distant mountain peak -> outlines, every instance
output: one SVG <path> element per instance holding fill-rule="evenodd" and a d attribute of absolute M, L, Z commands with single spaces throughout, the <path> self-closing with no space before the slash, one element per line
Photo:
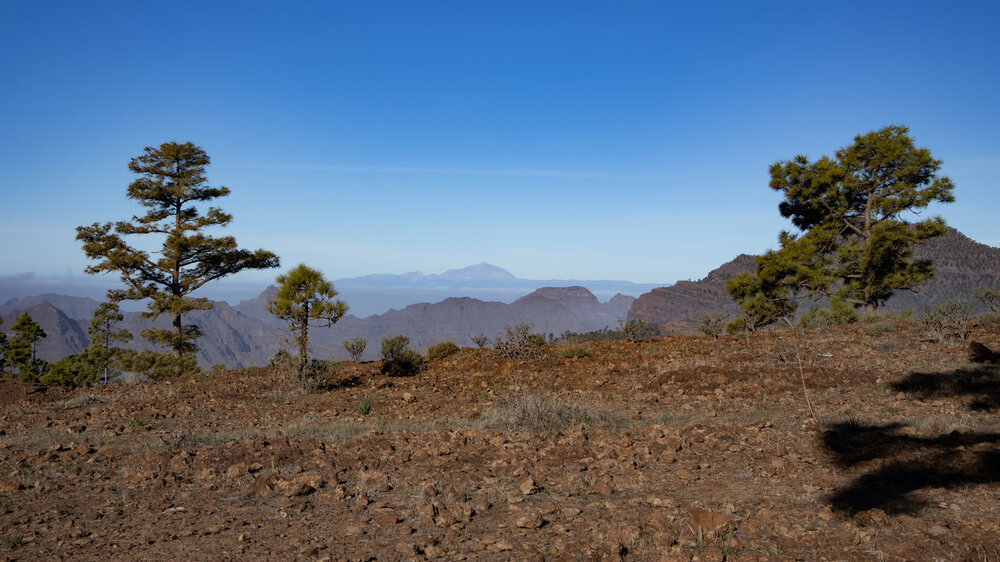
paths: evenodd
<path fill-rule="evenodd" d="M 452 280 L 516 280 L 517 278 L 508 271 L 500 267 L 492 265 L 484 261 L 478 264 L 459 269 L 452 269 L 434 277 Z"/>

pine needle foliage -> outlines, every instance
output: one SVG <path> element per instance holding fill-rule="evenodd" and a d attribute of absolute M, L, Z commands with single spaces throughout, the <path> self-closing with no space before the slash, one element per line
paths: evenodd
<path fill-rule="evenodd" d="M 779 237 L 780 249 L 768 252 L 757 259 L 756 273 L 740 275 L 726 285 L 743 309 L 759 316 L 765 324 L 788 316 L 796 309 L 790 295 L 832 299 L 872 313 L 898 290 L 911 290 L 936 274 L 929 260 L 913 260 L 912 247 L 947 231 L 943 219 L 934 216 L 914 223 L 906 220 L 931 204 L 954 202 L 952 180 L 937 175 L 942 162 L 934 159 L 928 149 L 915 147 L 907 127 L 895 125 L 855 137 L 853 144 L 812 162 L 802 154 L 789 161 L 778 161 L 770 167 L 771 188 L 784 194 L 785 200 L 778 206 L 782 216 L 790 219 L 800 233 L 783 232 Z"/>
<path fill-rule="evenodd" d="M 145 317 L 154 318 L 166 313 L 172 318 L 172 328 L 168 330 L 150 328 L 142 332 L 142 336 L 171 350 L 177 365 L 176 374 L 180 374 L 184 355 L 192 356 L 198 350 L 194 340 L 202 334 L 196 325 L 183 325 L 182 316 L 192 311 L 211 309 L 211 302 L 203 298 L 191 298 L 190 294 L 207 283 L 249 269 L 277 268 L 280 260 L 272 253 L 261 249 L 254 251 L 240 249 L 232 236 L 213 237 L 205 233 L 206 228 L 228 226 L 233 217 L 212 206 L 203 214 L 194 206 L 230 194 L 229 188 L 208 186 L 204 170 L 211 160 L 204 150 L 190 142 L 184 143 L 168 142 L 156 147 L 146 147 L 143 154 L 130 160 L 128 168 L 140 177 L 129 185 L 126 195 L 148 210 L 145 215 L 114 223 L 95 223 L 77 228 L 77 239 L 82 242 L 87 257 L 98 262 L 86 268 L 87 274 L 119 273 L 126 289 L 109 291 L 110 301 L 151 299 Z M 148 248 L 150 237 L 163 241 L 160 249 L 152 253 L 127 243 L 126 237 L 140 236 Z"/>
<path fill-rule="evenodd" d="M 300 264 L 287 273 L 277 276 L 278 292 L 268 304 L 267 310 L 288 324 L 289 329 L 299 351 L 297 374 L 301 382 L 305 385 L 309 365 L 308 348 L 308 332 L 310 325 L 317 327 L 330 327 L 345 315 L 348 309 L 347 304 L 334 298 L 339 294 L 331 283 L 325 279 L 322 273 L 303 264 Z"/>

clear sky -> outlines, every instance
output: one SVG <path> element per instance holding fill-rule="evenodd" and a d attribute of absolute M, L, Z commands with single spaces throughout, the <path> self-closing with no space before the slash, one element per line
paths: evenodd
<path fill-rule="evenodd" d="M 780 196 L 767 187 L 769 164 L 801 154 L 816 158 L 851 143 L 855 135 L 893 124 L 907 124 L 918 146 L 929 147 L 956 185 L 956 203 L 930 210 L 978 241 L 998 246 L 1000 146 L 1000 2 L 973 2 L 636 2 L 538 1 L 164 2 L 38 0 L 0 3 L 0 276 L 81 277 L 88 262 L 74 237 L 76 225 L 126 219 L 143 210 L 125 197 L 129 159 L 166 141 L 195 142 L 212 157 L 208 179 L 233 191 L 216 203 L 235 217 L 229 231 L 243 247 L 268 249 L 280 255 L 285 270 L 303 261 L 333 279 L 370 273 L 437 272 L 487 261 L 526 279 L 619 279 L 655 283 L 697 278 L 739 254 L 775 248 L 778 232 L 791 226 L 776 212 Z M 242 273 L 238 282 L 267 284 L 279 271 Z"/>

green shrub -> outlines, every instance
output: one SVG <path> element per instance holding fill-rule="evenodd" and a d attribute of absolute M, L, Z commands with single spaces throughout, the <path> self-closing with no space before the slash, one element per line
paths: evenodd
<path fill-rule="evenodd" d="M 459 352 L 460 350 L 459 346 L 451 342 L 443 342 L 434 345 L 428 348 L 427 355 L 428 360 L 436 360 L 445 358 Z"/>
<path fill-rule="evenodd" d="M 582 348 L 578 347 L 572 347 L 562 351 L 560 355 L 565 358 L 582 358 L 589 357 L 591 354 L 586 350 Z"/>
<path fill-rule="evenodd" d="M 614 341 L 622 339 L 623 335 L 617 331 L 613 331 L 607 326 L 601 329 L 583 333 L 578 333 L 570 331 L 565 331 L 557 340 L 568 343 L 581 343 L 591 341 Z"/>
<path fill-rule="evenodd" d="M 357 409 L 358 413 L 363 416 L 367 416 L 371 410 L 371 400 L 368 398 L 364 398 L 360 400 Z"/>
<path fill-rule="evenodd" d="M 360 362 L 367 346 L 368 340 L 359 336 L 358 337 L 354 337 L 344 341 L 343 344 L 346 350 L 354 362 Z"/>
<path fill-rule="evenodd" d="M 896 327 L 891 324 L 880 323 L 878 324 L 874 324 L 869 327 L 866 332 L 868 336 L 877 337 L 886 333 L 891 333 L 896 331 Z"/>
<path fill-rule="evenodd" d="M 384 361 L 380 371 L 390 376 L 409 376 L 418 373 L 422 366 L 422 357 L 417 353 L 409 349 L 409 337 L 400 335 L 390 338 L 384 338 L 381 343 L 381 354 Z"/>
<path fill-rule="evenodd" d="M 859 318 L 855 308 L 846 302 L 834 300 L 831 304 L 830 308 L 813 307 L 800 317 L 798 324 L 802 327 L 807 328 L 816 328 L 829 325 L 848 324 L 857 322 Z"/>
<path fill-rule="evenodd" d="M 293 359 L 288 351 L 284 349 L 279 349 L 272 358 L 269 363 L 270 366 L 274 366 L 282 368 L 287 368 L 293 365 Z"/>
<path fill-rule="evenodd" d="M 391 338 L 387 337 L 382 339 L 381 344 L 381 356 L 384 360 L 389 361 L 402 357 L 408 349 L 410 339 L 402 334 Z"/>
<path fill-rule="evenodd" d="M 149 350 L 145 350 L 134 354 L 127 358 L 123 370 L 130 371 L 157 381 L 173 377 L 179 374 L 191 374 L 200 372 L 195 356 L 191 354 L 184 354 L 179 358 L 174 357 L 172 353 L 165 353 Z"/>
<path fill-rule="evenodd" d="M 746 316 L 739 316 L 728 322 L 726 326 L 726 332 L 731 335 L 741 335 L 749 331 Z"/>
<path fill-rule="evenodd" d="M 46 370 L 39 378 L 39 382 L 46 385 L 53 386 L 75 387 L 88 386 L 94 383 L 99 379 L 100 373 L 94 362 L 89 358 L 88 349 L 83 352 L 63 358 L 48 366 Z"/>

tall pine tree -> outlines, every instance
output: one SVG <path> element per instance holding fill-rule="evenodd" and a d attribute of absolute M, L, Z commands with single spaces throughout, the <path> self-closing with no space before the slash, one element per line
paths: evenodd
<path fill-rule="evenodd" d="M 172 330 L 146 329 L 141 335 L 172 350 L 179 375 L 183 358 L 192 356 L 198 349 L 193 340 L 202 335 L 196 325 L 184 325 L 182 316 L 192 311 L 211 309 L 210 300 L 188 296 L 207 283 L 247 269 L 275 268 L 280 264 L 276 255 L 262 249 L 251 251 L 238 248 L 235 239 L 229 236 L 213 237 L 203 232 L 211 227 L 226 227 L 233 218 L 214 206 L 203 214 L 193 205 L 228 195 L 229 188 L 208 186 L 204 170 L 211 160 L 201 148 L 191 143 L 167 142 L 157 148 L 146 147 L 143 154 L 130 160 L 129 169 L 140 176 L 128 186 L 127 196 L 148 210 L 144 216 L 133 216 L 131 220 L 77 227 L 77 235 L 88 258 L 99 262 L 86 268 L 88 274 L 118 272 L 126 288 L 109 292 L 110 301 L 151 299 L 145 317 L 154 318 L 167 313 L 172 319 Z M 153 253 L 128 244 L 125 238 L 130 236 L 152 236 L 162 240 L 162 248 Z"/>
<path fill-rule="evenodd" d="M 934 159 L 928 149 L 915 147 L 905 126 L 891 126 L 856 137 L 853 144 L 811 163 L 804 155 L 772 164 L 770 188 L 785 193 L 778 210 L 800 230 L 800 234 L 780 233 L 780 250 L 771 251 L 757 259 L 757 273 L 741 275 L 726 285 L 746 311 L 777 303 L 789 304 L 788 295 L 809 295 L 873 312 L 898 290 L 912 289 L 936 274 L 931 261 L 913 259 L 911 247 L 946 231 L 944 220 L 936 216 L 912 223 L 907 220 L 911 213 L 915 215 L 933 202 L 946 203 L 954 201 L 952 180 L 936 175 L 942 163 Z M 770 320 L 791 314 L 793 303 L 772 314 Z"/>

